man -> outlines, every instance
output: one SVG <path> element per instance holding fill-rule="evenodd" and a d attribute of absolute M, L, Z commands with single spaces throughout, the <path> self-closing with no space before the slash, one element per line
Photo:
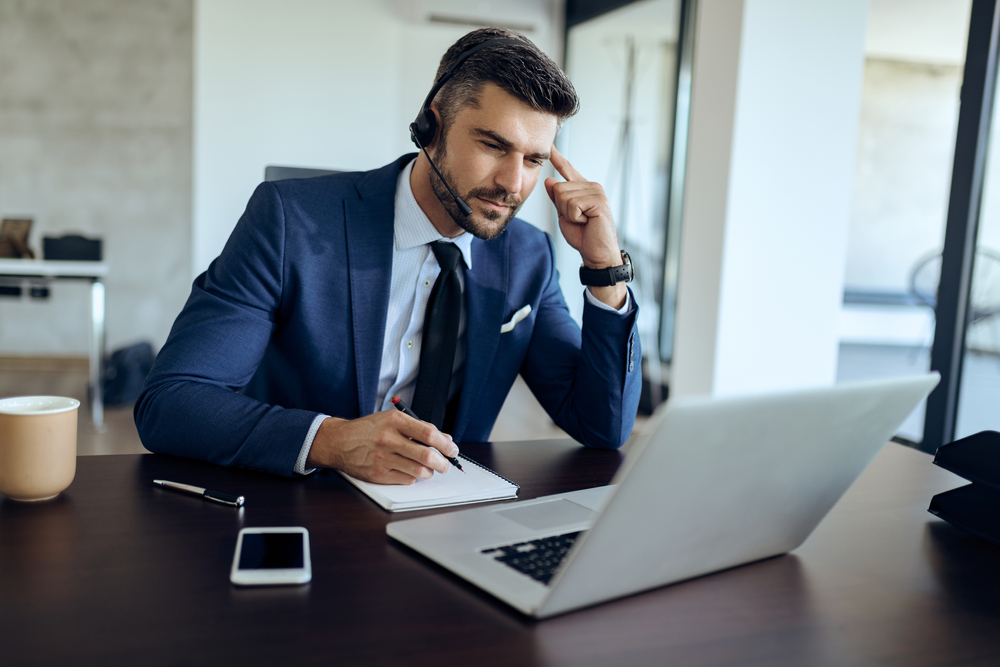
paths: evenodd
<path fill-rule="evenodd" d="M 623 281 L 607 285 L 610 266 L 621 275 L 623 261 L 608 203 L 601 187 L 582 178 L 552 145 L 561 122 L 578 108 L 575 90 L 558 67 L 523 36 L 503 29 L 482 29 L 464 36 L 444 54 L 435 82 L 445 84 L 429 96 L 413 139 L 425 149 L 375 171 L 260 184 L 221 255 L 198 277 L 135 406 L 135 420 L 144 445 L 151 450 L 292 475 L 330 466 L 369 481 L 403 484 L 449 471 L 456 441 L 485 441 L 518 372 L 556 423 L 585 446 L 618 448 L 634 425 L 640 385 L 636 306 Z M 534 187 L 547 159 L 567 181 L 547 178 L 544 186 L 558 213 L 560 230 L 600 286 L 587 287 L 583 331 L 571 320 L 559 288 L 551 237 L 513 216 Z M 413 404 L 423 422 L 391 409 L 395 396 Z M 472 209 L 467 215 L 453 191 Z"/>

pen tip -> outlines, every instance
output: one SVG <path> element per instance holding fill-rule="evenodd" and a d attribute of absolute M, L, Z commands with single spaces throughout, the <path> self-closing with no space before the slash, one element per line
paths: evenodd
<path fill-rule="evenodd" d="M 398 404 L 398 403 L 400 400 L 398 396 L 394 396 L 391 400 L 392 404 L 394 405 Z"/>

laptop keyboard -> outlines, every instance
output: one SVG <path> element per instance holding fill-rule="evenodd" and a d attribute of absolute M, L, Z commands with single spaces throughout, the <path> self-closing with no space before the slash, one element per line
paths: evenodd
<path fill-rule="evenodd" d="M 581 532 L 573 532 L 510 545 L 484 549 L 480 553 L 491 556 L 497 561 L 527 575 L 545 585 L 549 584 L 555 572 Z"/>

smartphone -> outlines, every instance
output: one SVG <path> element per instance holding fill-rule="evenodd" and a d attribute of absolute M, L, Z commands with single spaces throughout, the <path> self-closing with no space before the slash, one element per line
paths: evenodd
<path fill-rule="evenodd" d="M 242 528 L 239 533 L 231 570 L 231 580 L 233 584 L 248 586 L 259 585 L 291 585 L 308 583 L 312 578 L 308 529 L 301 527 Z"/>

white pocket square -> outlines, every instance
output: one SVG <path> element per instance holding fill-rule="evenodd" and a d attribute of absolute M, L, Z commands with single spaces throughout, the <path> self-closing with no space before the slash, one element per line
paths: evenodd
<path fill-rule="evenodd" d="M 509 322 L 502 325 L 500 330 L 501 334 L 506 333 L 514 329 L 514 328 L 518 323 L 529 315 L 532 309 L 530 303 L 514 313 Z"/>

